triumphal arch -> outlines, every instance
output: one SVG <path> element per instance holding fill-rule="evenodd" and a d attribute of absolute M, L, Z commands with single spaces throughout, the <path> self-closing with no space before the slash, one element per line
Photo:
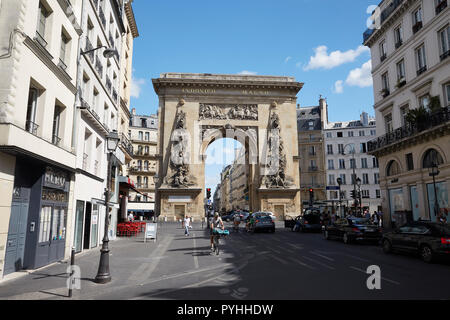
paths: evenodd
<path fill-rule="evenodd" d="M 167 217 L 169 221 L 188 215 L 197 220 L 204 217 L 205 167 L 206 149 L 212 142 L 222 138 L 231 138 L 239 141 L 245 148 L 245 159 L 248 170 L 249 205 L 251 211 L 271 211 L 281 219 L 285 216 L 297 216 L 300 212 L 300 186 L 296 107 L 297 95 L 303 85 L 291 77 L 234 75 L 166 73 L 153 80 L 154 88 L 159 97 L 159 107 L 158 111 L 159 131 L 158 152 L 159 162 L 158 179 L 156 187 L 156 213 L 161 217 Z"/>

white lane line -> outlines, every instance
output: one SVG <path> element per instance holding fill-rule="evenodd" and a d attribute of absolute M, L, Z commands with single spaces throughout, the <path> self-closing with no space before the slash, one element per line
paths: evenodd
<path fill-rule="evenodd" d="M 398 285 L 400 285 L 400 283 L 396 281 L 388 279 L 384 277 L 381 277 L 382 280 Z M 366 271 L 356 267 L 350 266 L 351 269 L 361 272 L 367 275 L 368 275 Z"/>
<path fill-rule="evenodd" d="M 272 254 L 269 255 L 269 256 L 274 259 L 285 265 L 289 264 L 288 263 L 287 261 Z"/>
<path fill-rule="evenodd" d="M 308 268 L 312 270 L 316 270 L 317 269 L 313 267 L 305 263 L 304 263 L 298 259 L 296 258 L 289 257 L 290 260 L 296 263 Z"/>
<path fill-rule="evenodd" d="M 314 262 L 318 264 L 331 270 L 335 270 L 335 268 L 316 260 L 305 256 L 302 256 L 303 258 L 308 260 L 312 262 Z"/>
<path fill-rule="evenodd" d="M 357 260 L 364 262 L 370 262 L 369 260 L 365 259 L 352 255 L 348 254 L 344 254 L 344 256 L 350 257 Z"/>
<path fill-rule="evenodd" d="M 322 255 L 318 253 L 316 253 L 312 251 L 309 252 L 315 255 L 320 257 L 329 261 L 335 261 L 335 260 L 326 256 Z"/>
<path fill-rule="evenodd" d="M 196 253 L 197 253 L 196 247 L 197 249 L 196 240 L 195 234 L 194 232 L 193 236 L 194 252 L 193 250 L 194 256 L 194 261 L 195 269 L 199 269 L 198 255 L 197 257 Z"/>

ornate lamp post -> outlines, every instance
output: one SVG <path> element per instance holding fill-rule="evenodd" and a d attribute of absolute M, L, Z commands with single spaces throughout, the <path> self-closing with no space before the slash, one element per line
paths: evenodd
<path fill-rule="evenodd" d="M 430 174 L 429 172 L 429 176 L 433 177 L 434 194 L 435 202 L 435 208 L 434 213 L 436 217 L 437 217 L 440 210 L 439 207 L 439 202 L 438 202 L 436 186 L 435 176 L 439 175 L 440 171 L 438 170 L 438 166 L 435 160 L 433 162 L 429 168 Z M 432 220 L 431 218 L 430 216 L 430 220 Z"/>
<path fill-rule="evenodd" d="M 101 46 L 87 51 L 82 52 L 79 54 L 84 55 L 93 52 L 100 49 L 105 48 L 104 53 L 103 51 L 103 56 L 106 58 L 111 58 L 114 56 L 118 57 L 118 53 L 116 49 L 112 49 L 105 46 Z"/>
<path fill-rule="evenodd" d="M 342 180 L 339 176 L 339 178 L 337 178 L 337 182 L 339 186 L 339 206 L 340 216 L 343 217 L 342 208 L 342 195 L 341 190 Z"/>
<path fill-rule="evenodd" d="M 362 203 L 361 186 L 361 179 L 359 177 L 356 179 L 356 183 L 358 187 L 359 197 L 360 213 L 362 216 Z"/>
<path fill-rule="evenodd" d="M 94 281 L 99 284 L 103 284 L 107 283 L 111 281 L 111 277 L 109 269 L 109 250 L 108 246 L 109 240 L 108 234 L 109 226 L 109 206 L 111 183 L 112 159 L 114 153 L 118 145 L 120 139 L 116 129 L 107 136 L 107 148 L 109 153 L 108 158 L 107 185 L 105 192 L 105 224 L 103 242 L 101 251 L 99 267 L 98 272 Z"/>

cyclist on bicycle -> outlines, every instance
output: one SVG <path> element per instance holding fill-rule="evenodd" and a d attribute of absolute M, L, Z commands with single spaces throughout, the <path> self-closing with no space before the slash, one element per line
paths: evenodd
<path fill-rule="evenodd" d="M 236 214 L 235 214 L 233 218 L 234 226 L 234 231 L 239 231 L 240 219 L 240 214 L 238 213 Z"/>
<path fill-rule="evenodd" d="M 220 229 L 224 230 L 224 225 L 222 220 L 218 212 L 215 212 L 214 217 L 211 221 L 210 228 L 210 234 L 211 250 L 215 249 L 214 248 L 214 244 L 213 242 L 214 240 L 214 236 L 215 236 L 213 232 L 215 228 L 222 228 Z"/>

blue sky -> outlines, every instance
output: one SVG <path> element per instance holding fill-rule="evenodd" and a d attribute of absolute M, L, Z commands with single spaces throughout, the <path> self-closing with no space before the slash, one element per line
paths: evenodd
<path fill-rule="evenodd" d="M 132 95 L 131 104 L 139 114 L 157 113 L 158 99 L 154 92 L 151 80 L 166 72 L 218 73 L 227 74 L 250 73 L 260 75 L 283 75 L 292 76 L 305 85 L 298 95 L 298 103 L 302 106 L 318 105 L 319 94 L 328 100 L 330 121 L 344 121 L 359 119 L 359 115 L 363 110 L 373 115 L 373 93 L 370 74 L 370 51 L 362 46 L 362 34 L 367 29 L 368 7 L 379 2 L 372 0 L 233 0 L 224 1 L 203 0 L 134 0 L 133 5 L 140 35 L 134 42 Z"/>

